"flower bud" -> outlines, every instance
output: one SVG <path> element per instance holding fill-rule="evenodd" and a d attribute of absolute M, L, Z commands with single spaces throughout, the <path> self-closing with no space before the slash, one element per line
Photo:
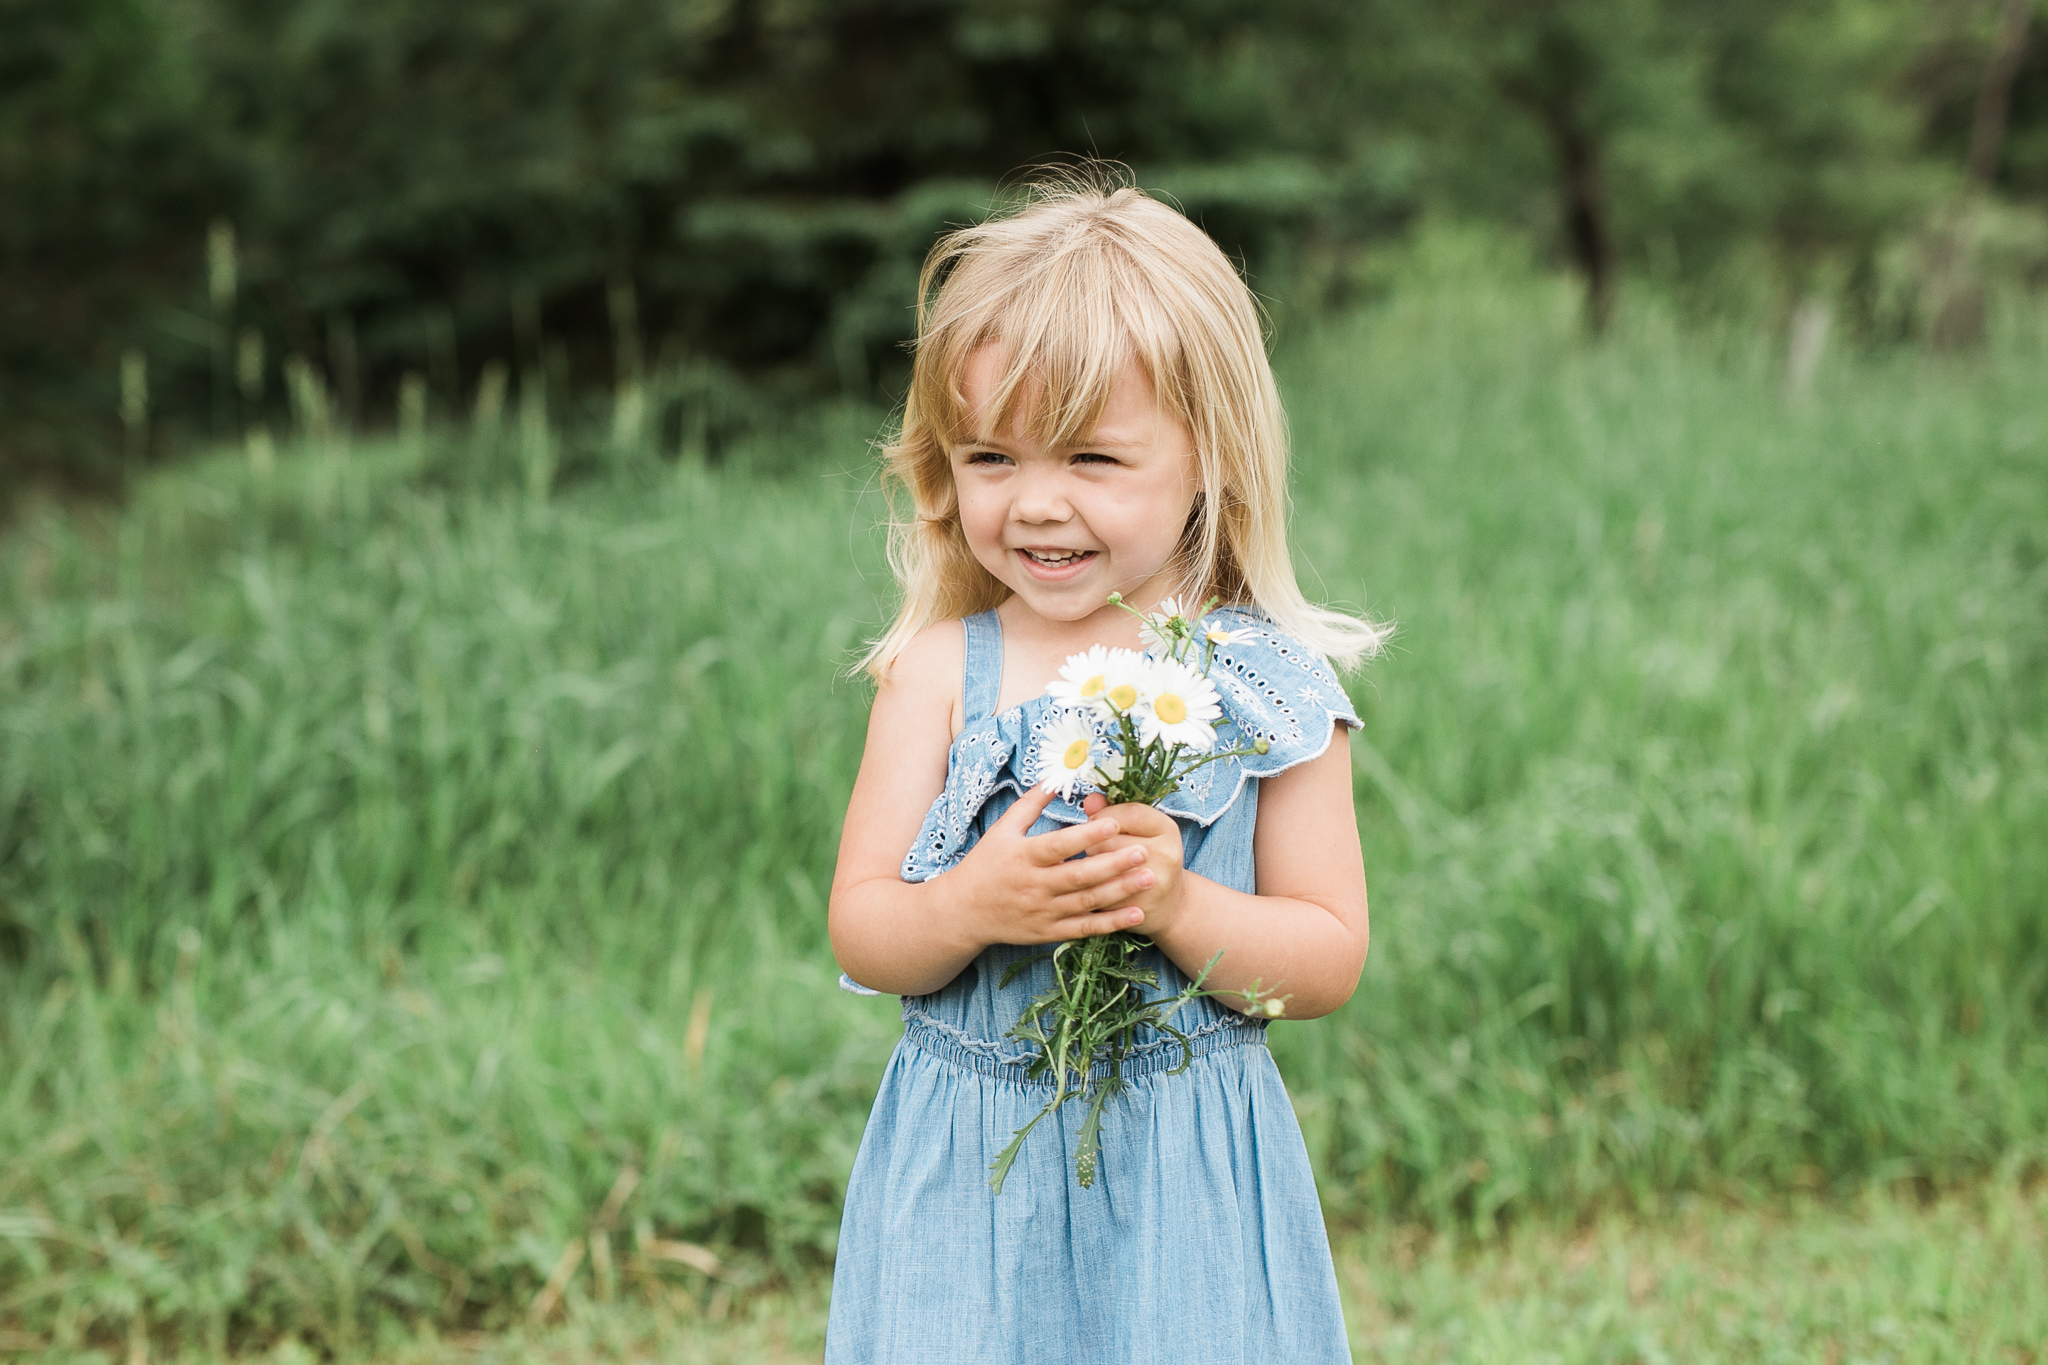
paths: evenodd
<path fill-rule="evenodd" d="M 1263 1011 L 1269 1018 L 1278 1018 L 1283 1016 L 1285 1012 L 1285 1003 L 1283 999 L 1276 997 L 1266 999 L 1262 1005 Z"/>

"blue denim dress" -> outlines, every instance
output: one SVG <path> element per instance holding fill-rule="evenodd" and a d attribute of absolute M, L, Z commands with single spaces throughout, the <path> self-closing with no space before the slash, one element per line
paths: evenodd
<path fill-rule="evenodd" d="M 1130 1365 L 1316 1365 L 1351 1360 L 1321 1211 L 1302 1137 L 1259 1023 L 1203 998 L 1185 1006 L 1173 1022 L 1192 1038 L 1193 1064 L 1177 1076 L 1181 1045 L 1151 1030 L 1123 1069 L 1131 1085 L 1105 1111 L 1099 1176 L 1090 1190 L 1075 1183 L 1072 1152 L 1084 1105 L 1071 1102 L 1031 1132 L 999 1196 L 989 1186 L 990 1163 L 1051 1096 L 1050 1080 L 1026 1080 L 1033 1050 L 1007 1035 L 1025 1004 L 1052 984 L 1050 964 L 1039 963 L 999 990 L 1005 968 L 1043 948 L 991 946 L 938 993 L 903 999 L 904 1035 L 887 1067 L 849 1180 L 830 1305 L 826 1365 L 1016 1365 L 1098 1361 Z M 1253 612 L 1223 611 L 1239 637 L 1219 651 L 1211 677 L 1225 708 L 1218 745 L 1230 750 L 1264 736 L 1269 753 L 1207 765 L 1161 805 L 1182 824 L 1186 868 L 1243 892 L 1255 892 L 1253 847 L 1259 780 L 1322 754 L 1336 725 L 1360 723 L 1324 660 Z M 950 869 L 1038 776 L 1037 736 L 1053 713 L 1049 697 L 993 714 L 1001 673 L 1001 633 L 993 612 L 965 620 L 967 726 L 952 745 L 947 780 L 903 866 L 906 881 L 926 881 Z M 1078 806 L 1055 800 L 1031 834 L 1085 819 Z M 1186 979 L 1156 950 L 1144 956 L 1169 993 Z"/>

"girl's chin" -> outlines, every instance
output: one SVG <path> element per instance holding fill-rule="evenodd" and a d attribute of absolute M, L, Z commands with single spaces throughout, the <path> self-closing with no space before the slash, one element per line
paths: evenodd
<path fill-rule="evenodd" d="M 1120 588 L 1128 597 L 1135 589 L 1129 581 L 1118 584 L 1100 552 L 1073 571 L 1050 577 L 1023 563 L 1020 556 L 1007 555 L 992 564 L 985 558 L 982 564 L 1035 613 L 1051 620 L 1074 622 L 1107 609 L 1107 597 Z"/>
<path fill-rule="evenodd" d="M 1113 588 L 1098 581 L 1092 584 L 1062 585 L 1056 588 L 1033 582 L 1008 584 L 1014 595 L 1032 612 L 1045 620 L 1066 623 L 1077 623 L 1108 613 L 1116 616 L 1116 609 L 1108 605 L 1107 600 Z"/>

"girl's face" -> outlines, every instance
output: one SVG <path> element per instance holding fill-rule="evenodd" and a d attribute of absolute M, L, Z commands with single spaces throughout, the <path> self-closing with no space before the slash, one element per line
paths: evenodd
<path fill-rule="evenodd" d="M 1193 446 L 1186 425 L 1160 406 L 1146 375 L 1134 359 L 1122 369 L 1093 432 L 1078 446 L 1053 448 L 1013 428 L 993 432 L 983 414 L 1001 373 L 1001 354 L 992 344 L 970 355 L 961 376 L 973 439 L 949 451 L 962 529 L 975 558 L 1038 615 L 1053 621 L 1077 622 L 1101 610 L 1110 592 L 1121 592 L 1135 607 L 1148 608 L 1168 590 L 1165 576 L 1197 492 Z"/>

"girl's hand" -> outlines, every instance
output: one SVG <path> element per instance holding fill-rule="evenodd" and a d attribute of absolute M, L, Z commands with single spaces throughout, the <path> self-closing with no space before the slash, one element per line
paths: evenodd
<path fill-rule="evenodd" d="M 1148 866 L 1148 848 L 1118 836 L 1123 826 L 1117 818 L 1105 818 L 1036 836 L 1026 834 L 1052 799 L 1053 794 L 1040 786 L 1021 796 L 946 877 L 971 919 L 970 932 L 979 943 L 1029 945 L 1077 939 L 1137 927 L 1145 915 L 1134 903 L 1158 881 Z M 1179 849 L 1176 841 L 1174 867 L 1178 874 Z"/>
<path fill-rule="evenodd" d="M 1113 821 L 1121 833 L 1100 843 L 1097 857 L 1141 851 L 1143 864 L 1153 877 L 1153 884 L 1131 898 L 1143 915 L 1141 932 L 1155 939 L 1169 931 L 1182 908 L 1184 884 L 1183 869 L 1184 846 L 1180 829 L 1174 818 L 1150 805 L 1130 803 L 1110 807 L 1104 795 L 1092 794 L 1085 799 L 1082 810 L 1093 820 Z"/>

